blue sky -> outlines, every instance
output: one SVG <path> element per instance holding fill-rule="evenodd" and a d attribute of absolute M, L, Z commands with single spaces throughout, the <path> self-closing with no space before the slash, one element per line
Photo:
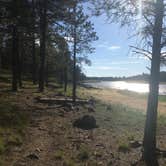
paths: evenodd
<path fill-rule="evenodd" d="M 92 65 L 90 66 L 83 65 L 83 69 L 84 73 L 88 76 L 102 76 L 106 77 L 113 76 L 128 76 L 140 74 L 149 72 L 146 68 L 146 66 L 149 66 L 149 61 L 143 57 L 140 57 L 131 55 L 129 48 L 130 45 L 135 45 L 138 41 L 140 41 L 135 38 L 130 38 L 133 33 L 132 32 L 131 33 L 129 28 L 122 28 L 117 24 L 107 23 L 106 18 L 104 15 L 99 17 L 91 17 L 91 21 L 94 23 L 95 29 L 99 38 L 100 39 L 92 44 L 96 48 L 95 52 L 89 55 L 88 56 L 92 63 Z"/>

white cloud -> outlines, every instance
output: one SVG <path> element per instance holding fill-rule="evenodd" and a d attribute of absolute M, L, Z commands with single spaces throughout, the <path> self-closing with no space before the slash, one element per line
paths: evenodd
<path fill-rule="evenodd" d="M 141 61 L 135 60 L 137 61 L 132 60 L 134 61 L 126 61 L 128 60 L 124 61 L 118 61 L 108 62 L 108 58 L 107 61 L 102 62 L 104 61 L 100 62 L 92 63 L 92 65 L 101 65 L 102 64 L 109 65 L 113 66 L 111 65 L 125 65 L 136 64 L 140 64 L 144 63 Z"/>
<path fill-rule="evenodd" d="M 126 68 L 122 67 L 118 67 L 104 66 L 89 66 L 85 67 L 86 69 L 99 70 L 105 70 L 103 71 L 110 70 L 119 70 L 117 71 L 129 70 Z"/>
<path fill-rule="evenodd" d="M 118 61 L 114 62 L 111 62 L 112 65 L 122 65 L 135 64 L 140 64 L 142 62 L 134 61 Z"/>
<path fill-rule="evenodd" d="M 109 50 L 116 50 L 122 48 L 120 46 L 116 45 L 108 47 Z"/>
<path fill-rule="evenodd" d="M 110 50 L 116 50 L 122 48 L 118 45 L 110 45 L 108 42 L 104 42 L 96 46 L 99 48 L 104 48 Z"/>

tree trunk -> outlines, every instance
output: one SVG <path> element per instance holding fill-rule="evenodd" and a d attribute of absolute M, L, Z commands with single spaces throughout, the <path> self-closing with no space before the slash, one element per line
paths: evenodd
<path fill-rule="evenodd" d="M 18 76 L 19 88 L 22 88 L 22 68 L 23 64 L 22 66 L 23 60 L 22 55 L 23 57 L 22 53 L 23 55 L 23 48 L 24 44 L 23 46 L 23 40 L 22 35 L 20 35 L 20 39 L 19 42 L 20 40 L 19 44 L 20 48 L 19 46 L 19 50 L 18 65 Z"/>
<path fill-rule="evenodd" d="M 48 71 L 49 73 L 48 69 L 49 71 L 48 67 L 49 67 L 48 61 L 47 59 L 46 68 L 45 75 L 45 79 L 46 87 L 48 87 L 49 81 L 49 77 L 48 79 L 49 76 Z M 47 55 L 47 57 L 48 57 L 48 56 Z"/>
<path fill-rule="evenodd" d="M 74 55 L 73 55 L 73 102 L 75 102 L 76 99 L 76 84 L 78 83 L 76 82 L 76 42 L 74 41 Z M 74 39 L 75 40 L 75 39 Z"/>
<path fill-rule="evenodd" d="M 64 92 L 66 93 L 67 92 L 68 80 L 67 65 L 64 70 Z"/>
<path fill-rule="evenodd" d="M 44 91 L 44 82 L 45 78 L 44 80 L 45 74 L 45 64 L 46 48 L 46 21 L 47 5 L 47 0 L 43 0 L 42 2 L 43 2 L 41 6 L 40 13 L 40 32 L 41 30 L 40 35 L 40 64 L 39 79 L 39 91 L 42 92 Z"/>
<path fill-rule="evenodd" d="M 0 37 L 0 70 L 2 67 L 2 62 L 3 48 L 3 38 L 1 34 Z"/>
<path fill-rule="evenodd" d="M 37 72 L 36 68 L 37 68 L 36 58 L 35 51 L 35 36 L 33 32 L 32 46 L 32 58 L 33 62 L 32 73 L 33 84 L 35 85 L 37 81 L 36 75 L 37 77 Z"/>
<path fill-rule="evenodd" d="M 146 162 L 147 166 L 158 166 L 158 163 L 156 153 L 156 136 L 157 118 L 158 98 L 159 81 L 160 65 L 161 44 L 162 29 L 163 19 L 163 11 L 164 9 L 163 0 L 157 0 L 156 3 L 156 7 L 155 11 L 156 15 L 155 18 L 154 31 L 153 38 L 152 57 L 151 67 L 150 86 L 150 90 L 148 98 L 147 114 L 145 127 L 144 136 L 144 151 L 143 156 Z"/>
<path fill-rule="evenodd" d="M 16 25 L 13 25 L 12 34 L 12 48 L 13 46 L 12 51 L 12 89 L 13 91 L 17 91 L 18 87 L 17 88 L 18 78 L 18 60 L 19 56 L 18 53 L 19 55 L 18 50 L 18 34 Z"/>
<path fill-rule="evenodd" d="M 76 86 L 77 82 L 76 77 L 76 55 L 77 41 L 76 42 L 77 33 L 76 35 L 77 31 L 76 21 L 75 19 L 74 32 L 74 39 L 73 54 L 73 95 L 72 93 L 73 97 L 72 95 L 74 104 L 76 100 Z M 76 12 L 76 5 L 74 8 L 74 15 Z"/>
<path fill-rule="evenodd" d="M 33 8 L 32 11 L 33 9 L 32 14 L 32 18 L 33 16 L 32 20 L 33 18 L 32 23 L 32 30 L 33 28 L 32 37 L 32 59 L 33 63 L 32 66 L 33 64 L 32 70 L 32 74 L 33 84 L 35 85 L 37 81 L 37 77 L 36 79 L 37 73 L 37 69 L 36 71 L 37 67 L 36 59 L 35 44 L 35 5 L 34 0 L 32 0 L 32 4 Z"/>

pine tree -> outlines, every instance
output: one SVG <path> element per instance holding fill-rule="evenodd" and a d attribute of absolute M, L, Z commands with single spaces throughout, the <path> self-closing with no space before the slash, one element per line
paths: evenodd
<path fill-rule="evenodd" d="M 94 30 L 93 24 L 87 19 L 89 19 L 88 15 L 85 15 L 83 11 L 83 7 L 81 3 L 75 2 L 74 2 L 71 9 L 71 13 L 69 21 L 69 39 L 70 37 L 72 44 L 73 42 L 73 52 L 72 50 L 73 56 L 73 102 L 77 101 L 76 100 L 76 93 L 77 81 L 76 72 L 78 55 L 81 55 L 85 57 L 80 59 L 85 60 L 88 53 L 92 53 L 94 49 L 91 45 L 92 42 L 98 39 L 98 38 L 95 31 Z"/>

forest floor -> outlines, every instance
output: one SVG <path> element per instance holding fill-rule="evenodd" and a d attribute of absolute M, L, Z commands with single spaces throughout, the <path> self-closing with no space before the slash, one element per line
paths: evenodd
<path fill-rule="evenodd" d="M 141 157 L 141 152 L 142 148 L 140 145 L 142 141 L 145 118 L 145 114 L 144 111 L 140 111 L 141 108 L 132 107 L 123 103 L 123 99 L 119 102 L 114 99 L 105 101 L 103 91 L 101 91 L 101 96 L 99 91 L 97 96 L 95 90 L 97 89 L 91 89 L 79 88 L 78 93 L 80 97 L 85 98 L 92 98 L 95 102 L 95 112 L 89 112 L 88 109 L 89 105 L 78 105 L 72 108 L 64 105 L 54 105 L 38 103 L 36 100 L 37 97 L 51 97 L 62 98 L 62 89 L 52 87 L 47 89 L 43 94 L 37 92 L 37 87 L 29 83 L 24 83 L 24 88 L 15 93 L 8 91 L 10 84 L 0 82 L 0 101 L 0 137 L 0 165 L 3 166 L 112 166 L 124 166 L 137 165 L 135 164 Z M 91 115 L 95 117 L 98 127 L 92 130 L 83 130 L 72 126 L 73 122 L 84 115 Z M 159 115 L 157 138 L 157 146 L 162 149 L 166 149 L 166 118 L 163 113 Z M 166 166 L 166 158 L 162 157 L 159 157 L 160 166 Z M 138 162 L 137 166 L 143 166 L 143 162 Z M 68 92 L 69 95 L 72 92 Z"/>

